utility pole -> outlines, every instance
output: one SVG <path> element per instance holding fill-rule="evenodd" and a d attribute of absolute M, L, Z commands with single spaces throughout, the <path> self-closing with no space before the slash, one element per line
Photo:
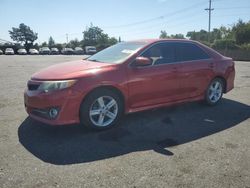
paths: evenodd
<path fill-rule="evenodd" d="M 210 42 L 210 36 L 211 22 L 211 11 L 215 10 L 212 8 L 211 7 L 211 0 L 209 0 L 209 8 L 204 9 L 209 12 L 209 17 L 208 30 L 208 42 Z"/>
<path fill-rule="evenodd" d="M 66 34 L 66 41 L 68 45 L 68 34 Z"/>

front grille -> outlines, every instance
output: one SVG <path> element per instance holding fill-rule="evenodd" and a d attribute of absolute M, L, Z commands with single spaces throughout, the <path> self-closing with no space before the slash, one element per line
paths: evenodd
<path fill-rule="evenodd" d="M 40 84 L 28 83 L 28 90 L 33 91 L 38 89 L 39 85 Z"/>

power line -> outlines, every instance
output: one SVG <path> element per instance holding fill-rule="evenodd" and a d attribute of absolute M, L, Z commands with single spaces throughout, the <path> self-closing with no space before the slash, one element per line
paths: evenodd
<path fill-rule="evenodd" d="M 250 7 L 219 7 L 214 9 L 219 10 L 235 9 L 250 9 Z"/>
<path fill-rule="evenodd" d="M 192 5 L 192 6 L 175 11 L 164 15 L 153 18 L 146 20 L 141 21 L 128 24 L 123 25 L 111 26 L 101 26 L 101 28 L 107 28 L 105 29 L 113 28 L 111 29 L 122 28 L 127 27 L 128 28 L 132 26 L 137 26 L 143 24 L 150 23 L 150 22 L 168 18 L 177 14 L 189 11 L 196 7 L 202 6 L 207 0 L 206 1 L 200 2 Z M 152 29 L 155 25 L 158 26 L 159 24 L 163 24 L 168 23 L 172 21 L 176 21 L 169 19 L 171 20 L 164 21 L 157 24 L 158 25 L 154 24 L 153 26 L 148 26 L 143 28 L 143 29 L 148 28 Z M 66 41 L 68 40 L 67 37 L 74 35 L 82 35 L 82 31 L 81 33 L 67 33 L 66 37 Z M 60 37 L 60 38 L 66 35 L 61 35 L 59 36 L 55 36 L 55 38 Z M 193 14 L 192 12 L 191 17 Z M 182 18 L 181 16 L 180 19 Z"/>
<path fill-rule="evenodd" d="M 168 17 L 173 16 L 179 13 L 183 13 L 183 12 L 191 10 L 195 7 L 203 5 L 206 1 L 202 1 L 202 2 L 197 3 L 190 6 L 173 12 L 166 14 L 156 17 L 145 20 L 134 22 L 126 24 L 110 26 L 102 26 L 102 28 L 118 28 L 129 27 L 131 26 L 143 24 L 151 22 L 158 20 L 164 19 Z"/>
<path fill-rule="evenodd" d="M 187 24 L 191 24 L 196 23 L 193 21 L 197 20 L 201 19 L 201 18 L 194 15 L 193 17 L 189 17 L 187 16 L 183 18 L 185 19 L 179 19 L 177 20 L 182 22 L 177 22 L 175 20 L 172 21 L 175 21 L 174 24 L 168 25 L 167 24 L 167 28 L 171 30 L 171 28 L 181 28 L 179 29 L 186 27 L 185 25 Z M 133 30 L 130 31 L 123 34 L 120 33 L 121 36 L 126 38 L 126 36 L 130 36 L 132 34 L 134 36 L 140 35 L 143 34 L 150 33 L 155 31 L 156 27 L 152 27 L 147 29 L 143 29 L 140 31 L 136 32 Z M 220 15 L 214 15 L 213 17 L 217 18 L 233 16 L 250 15 L 248 14 L 224 14 Z M 160 25 L 158 26 L 162 27 L 162 25 Z M 185 20 L 187 21 L 184 21 Z"/>
<path fill-rule="evenodd" d="M 144 27 L 137 27 L 137 30 L 142 30 L 144 31 L 148 29 L 152 30 L 153 29 L 161 27 L 166 24 L 174 22 L 177 23 L 175 22 L 181 21 L 195 17 L 197 18 L 196 14 L 195 16 L 193 12 L 192 12 L 188 14 L 187 14 L 183 16 L 182 14 L 181 16 L 174 18 L 176 19 L 169 19 L 159 23 L 154 24 Z M 135 30 L 130 29 L 129 32 L 134 33 Z M 168 26 L 167 24 L 166 26 Z"/>

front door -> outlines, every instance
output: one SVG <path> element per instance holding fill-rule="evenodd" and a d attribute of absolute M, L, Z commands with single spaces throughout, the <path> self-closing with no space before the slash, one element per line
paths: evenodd
<path fill-rule="evenodd" d="M 174 63 L 175 52 L 173 43 L 166 42 L 162 42 L 154 45 L 141 54 L 141 56 L 150 58 L 152 60 L 152 64 L 148 66 L 138 67 L 130 66 L 128 69 L 128 74 L 129 100 L 130 108 L 138 108 L 146 106 L 155 105 L 168 102 L 175 101 L 181 99 L 180 84 L 180 73 L 179 75 L 180 64 Z"/>

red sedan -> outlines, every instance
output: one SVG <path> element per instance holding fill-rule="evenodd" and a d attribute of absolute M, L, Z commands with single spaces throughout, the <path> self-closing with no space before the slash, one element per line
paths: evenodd
<path fill-rule="evenodd" d="M 115 125 L 123 114 L 191 101 L 203 100 L 210 105 L 214 105 L 219 102 L 223 94 L 233 89 L 235 73 L 234 63 L 232 59 L 224 56 L 204 45 L 198 42 L 187 40 L 141 40 L 139 41 L 125 42 L 119 43 L 104 50 L 88 58 L 88 59 L 54 65 L 34 74 L 28 82 L 28 86 L 24 95 L 26 109 L 29 115 L 33 118 L 46 123 L 54 125 L 80 123 L 86 126 L 97 129 L 104 129 L 109 128 Z"/>

